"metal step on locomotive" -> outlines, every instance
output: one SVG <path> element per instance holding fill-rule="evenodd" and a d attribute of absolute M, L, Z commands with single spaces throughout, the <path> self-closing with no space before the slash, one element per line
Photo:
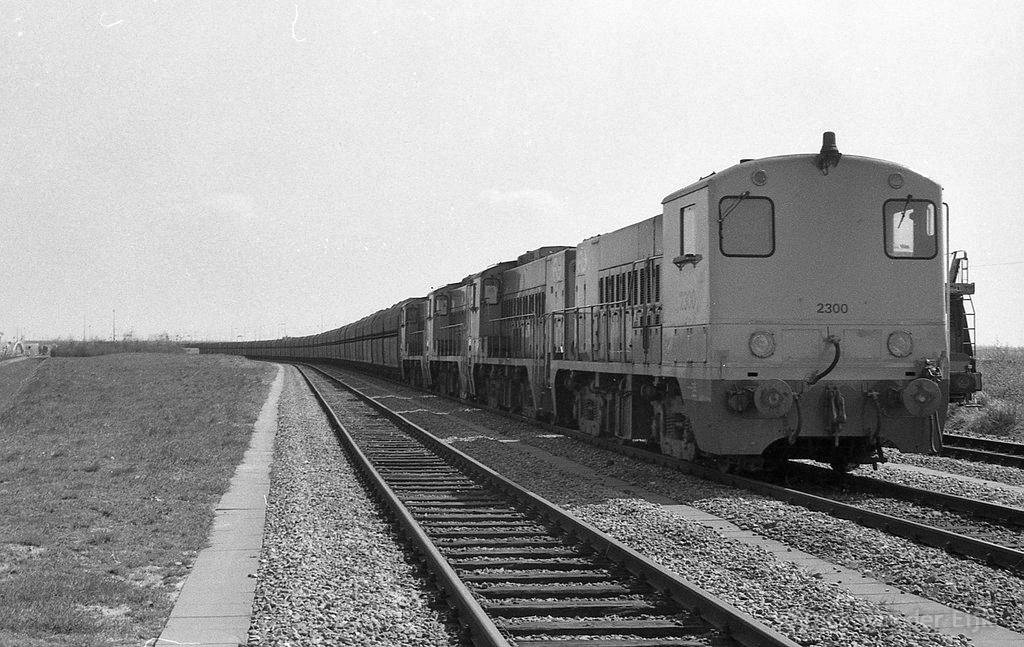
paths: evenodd
<path fill-rule="evenodd" d="M 336 329 L 308 337 L 203 345 L 203 352 L 237 353 L 256 358 L 318 360 L 364 367 L 415 384 L 601 436 L 648 443 L 675 457 L 754 469 L 766 462 L 809 457 L 843 469 L 880 459 L 883 444 L 911 452 L 938 452 L 948 402 L 969 400 L 982 383 L 974 361 L 973 322 L 965 253 L 947 255 L 948 214 L 939 184 L 897 163 L 839 153 L 833 133 L 825 133 L 821 152 L 745 160 L 666 196 L 659 214 L 570 246 L 544 246 Z"/>

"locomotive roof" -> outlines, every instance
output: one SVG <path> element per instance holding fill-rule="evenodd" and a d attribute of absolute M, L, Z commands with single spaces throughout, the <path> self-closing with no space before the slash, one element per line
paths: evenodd
<path fill-rule="evenodd" d="M 743 160 L 739 163 L 717 172 L 713 172 L 709 175 L 668 195 L 662 201 L 662 205 L 679 197 L 708 186 L 720 176 L 740 169 L 767 164 L 799 160 L 805 160 L 814 164 L 819 154 L 811 153 L 805 154 L 794 154 Z M 906 173 L 920 174 L 897 163 L 881 159 L 862 156 L 849 155 L 843 154 L 843 160 L 854 160 L 882 165 Z"/>

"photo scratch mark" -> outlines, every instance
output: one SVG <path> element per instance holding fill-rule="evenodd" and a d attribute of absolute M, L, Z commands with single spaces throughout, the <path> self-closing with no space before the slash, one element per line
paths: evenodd
<path fill-rule="evenodd" d="M 306 42 L 306 38 L 297 38 L 295 30 L 299 15 L 299 8 L 298 4 L 294 4 L 295 11 L 291 30 L 292 39 L 299 43 Z"/>
<path fill-rule="evenodd" d="M 100 16 L 100 22 L 101 26 L 108 29 L 119 25 L 123 23 L 125 19 L 121 19 L 111 23 L 105 23 L 104 21 L 105 11 Z"/>

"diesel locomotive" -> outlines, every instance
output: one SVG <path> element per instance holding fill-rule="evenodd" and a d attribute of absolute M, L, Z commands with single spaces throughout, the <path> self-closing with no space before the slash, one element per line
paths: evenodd
<path fill-rule="evenodd" d="M 201 351 L 242 354 L 252 358 L 336 362 L 385 373 L 412 384 L 602 436 L 647 443 L 674 457 L 756 469 L 765 462 L 804 457 L 826 462 L 841 470 L 880 458 L 883 444 L 910 452 L 936 452 L 949 401 L 967 399 L 982 386 L 974 361 L 969 301 L 974 286 L 962 280 L 967 258 L 957 253 L 947 266 L 946 217 L 940 184 L 896 163 L 839 153 L 833 133 L 825 133 L 821 152 L 746 160 L 667 195 L 659 214 L 572 246 L 542 247 L 336 329 L 312 336 L 260 341 L 204 344 Z"/>

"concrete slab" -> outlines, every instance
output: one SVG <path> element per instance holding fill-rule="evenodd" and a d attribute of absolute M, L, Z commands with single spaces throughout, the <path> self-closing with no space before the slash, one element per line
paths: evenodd
<path fill-rule="evenodd" d="M 887 585 L 881 583 L 876 580 L 866 578 L 862 578 L 863 581 L 858 582 L 854 581 L 849 581 L 845 582 L 845 588 L 860 597 L 868 595 L 887 596 L 891 596 L 901 592 L 897 588 Z"/>
<path fill-rule="evenodd" d="M 259 556 L 259 550 L 239 549 L 223 549 L 219 550 L 205 550 L 200 553 L 191 569 L 195 572 L 213 574 L 226 578 L 236 575 L 242 579 L 255 574 L 255 570 L 249 571 L 248 569 Z"/>
<path fill-rule="evenodd" d="M 220 600 L 203 598 L 193 603 L 185 604 L 181 602 L 176 604 L 182 606 L 182 618 L 195 618 L 236 617 L 250 619 L 252 612 L 251 603 L 231 602 L 224 602 Z"/>
<path fill-rule="evenodd" d="M 234 647 L 247 642 L 266 510 L 273 442 L 277 427 L 277 407 L 283 385 L 284 369 L 281 365 L 256 422 L 249 447 L 229 484 L 229 488 L 216 506 L 208 547 L 199 553 L 179 594 L 167 624 L 156 643 L 158 647 L 189 645 L 208 647 Z"/>
<path fill-rule="evenodd" d="M 256 529 L 262 530 L 262 526 L 265 516 L 265 510 L 256 508 L 233 508 L 225 509 L 218 507 L 212 528 L 213 532 L 230 532 L 243 531 L 250 532 Z M 264 505 L 263 500 L 259 499 L 257 505 Z"/>
<path fill-rule="evenodd" d="M 270 492 L 260 492 L 255 488 L 249 491 L 230 492 L 223 497 L 216 507 L 217 510 L 239 510 L 258 509 L 259 506 L 266 504 L 266 498 Z"/>
<path fill-rule="evenodd" d="M 178 647 L 183 644 L 207 647 L 220 644 L 227 644 L 233 647 L 247 642 L 246 637 L 250 620 L 248 615 L 244 616 L 198 617 L 171 617 L 156 644 L 157 647 Z"/>
<path fill-rule="evenodd" d="M 254 537 L 250 532 L 241 532 L 225 533 L 212 540 L 211 546 L 208 550 L 223 550 L 227 548 L 235 548 L 246 549 L 258 553 L 262 546 L 262 537 L 258 536 Z"/>

